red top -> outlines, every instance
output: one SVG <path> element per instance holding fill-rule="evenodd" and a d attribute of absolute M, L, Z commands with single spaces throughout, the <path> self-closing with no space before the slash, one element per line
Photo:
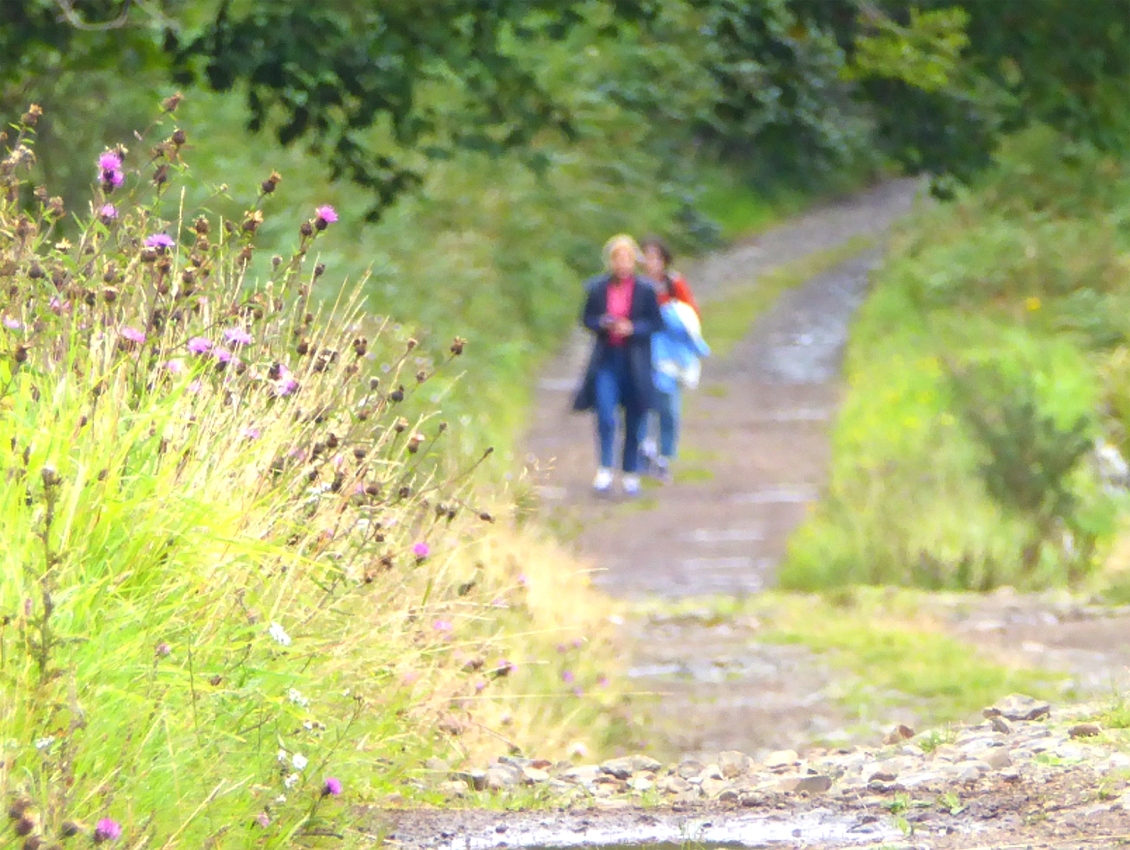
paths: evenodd
<path fill-rule="evenodd" d="M 631 311 L 635 281 L 633 277 L 613 279 L 609 282 L 606 293 L 606 314 L 615 319 L 629 319 Z M 609 342 L 613 345 L 622 345 L 626 338 L 609 331 Z"/>
<path fill-rule="evenodd" d="M 685 277 L 677 273 L 669 273 L 666 282 L 666 286 L 661 286 L 657 293 L 657 300 L 661 306 L 673 298 L 686 303 L 693 308 L 696 314 L 700 315 L 700 311 Z"/>

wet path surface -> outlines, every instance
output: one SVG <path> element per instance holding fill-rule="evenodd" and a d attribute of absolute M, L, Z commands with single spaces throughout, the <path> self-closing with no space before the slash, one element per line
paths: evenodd
<path fill-rule="evenodd" d="M 686 271 L 704 304 L 704 328 L 709 342 L 711 300 L 737 287 L 756 285 L 758 274 L 865 234 L 874 237 L 876 246 L 788 292 L 762 316 L 726 360 L 706 361 L 702 386 L 686 400 L 682 453 L 673 486 L 650 489 L 637 502 L 597 499 L 590 492 L 594 450 L 591 417 L 569 415 L 569 402 L 589 349 L 580 333 L 545 374 L 527 444 L 545 515 L 596 569 L 593 582 L 616 597 L 639 600 L 751 595 L 771 586 L 789 536 L 821 493 L 830 460 L 830 433 L 839 401 L 838 373 L 852 315 L 866 294 L 868 275 L 882 260 L 883 234 L 912 207 L 917 184 L 898 180 L 834 204 L 745 244 L 714 255 Z M 712 619 L 707 608 L 700 615 L 637 617 L 622 626 L 632 648 L 629 670 L 636 690 L 659 694 L 650 714 L 651 750 L 662 757 L 706 757 L 731 748 L 754 755 L 815 744 L 879 739 L 892 722 L 915 723 L 914 716 L 872 718 L 867 731 L 840 706 L 843 677 L 801 646 L 774 645 L 758 639 L 758 623 Z M 1069 673 L 1079 693 L 1102 696 L 1130 686 L 1130 615 L 1051 596 L 1002 594 L 928 599 L 928 613 L 949 632 L 1009 666 L 1041 667 Z"/>
<path fill-rule="evenodd" d="M 862 253 L 788 293 L 759 319 L 727 359 L 705 363 L 702 386 L 686 400 L 682 451 L 673 486 L 650 490 L 636 502 L 597 499 L 589 492 L 594 459 L 591 418 L 568 415 L 568 404 L 589 349 L 580 333 L 541 380 L 536 417 L 527 444 L 546 514 L 598 569 L 594 582 L 615 597 L 638 599 L 755 594 L 770 584 L 788 538 L 819 494 L 829 461 L 829 431 L 838 401 L 837 375 L 851 317 L 866 292 L 868 274 L 882 257 L 879 247 Z M 834 701 L 823 694 L 832 677 L 803 648 L 756 644 L 745 630 L 729 625 L 669 620 L 632 622 L 625 626 L 635 648 L 630 671 L 638 688 L 663 694 L 655 713 L 656 750 L 675 756 L 737 749 L 752 753 L 781 747 L 843 725 Z M 757 286 L 757 275 L 863 235 L 881 239 L 893 223 L 910 210 L 918 185 L 911 181 L 894 181 L 827 207 L 750 242 L 710 257 L 687 272 L 704 304 L 704 328 L 709 342 L 711 300 L 738 287 Z"/>

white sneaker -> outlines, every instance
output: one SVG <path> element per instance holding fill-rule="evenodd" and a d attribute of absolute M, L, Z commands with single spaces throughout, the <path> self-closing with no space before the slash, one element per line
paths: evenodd
<path fill-rule="evenodd" d="M 605 493 L 611 488 L 613 481 L 613 473 L 611 469 L 606 467 L 599 467 L 593 481 L 593 489 L 599 493 Z"/>
<path fill-rule="evenodd" d="M 638 496 L 641 490 L 640 476 L 633 474 L 626 474 L 623 478 L 622 485 L 624 494 L 630 496 Z"/>

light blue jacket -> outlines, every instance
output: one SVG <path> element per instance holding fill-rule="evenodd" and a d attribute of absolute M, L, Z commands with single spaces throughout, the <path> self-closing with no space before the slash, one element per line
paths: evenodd
<path fill-rule="evenodd" d="M 710 350 L 702 337 L 697 315 L 689 305 L 672 299 L 660 307 L 664 328 L 652 336 L 652 360 L 654 385 L 658 392 L 669 394 L 675 392 L 679 386 L 693 387 L 697 385 L 700 368 L 699 359 L 709 356 Z"/>

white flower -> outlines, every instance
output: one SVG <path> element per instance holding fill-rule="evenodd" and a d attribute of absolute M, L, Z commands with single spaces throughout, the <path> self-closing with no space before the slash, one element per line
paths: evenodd
<path fill-rule="evenodd" d="M 280 763 L 286 763 L 288 760 L 288 755 L 285 749 L 280 748 L 277 754 L 277 758 Z"/>
<path fill-rule="evenodd" d="M 35 741 L 34 745 L 37 750 L 48 750 L 55 741 L 55 736 L 46 736 Z"/>
<path fill-rule="evenodd" d="M 287 802 L 287 798 L 285 794 L 279 794 L 275 799 L 275 804 L 284 804 Z"/>
<path fill-rule="evenodd" d="M 298 770 L 302 770 L 308 765 L 308 759 L 299 753 L 295 753 L 292 757 L 292 765 Z"/>
<path fill-rule="evenodd" d="M 287 789 L 291 789 L 296 785 L 299 780 L 299 777 L 297 773 L 292 773 L 284 779 L 284 785 Z"/>
<path fill-rule="evenodd" d="M 269 628 L 269 635 L 278 643 L 283 646 L 289 646 L 292 642 L 290 637 L 282 626 L 276 622 L 272 622 Z"/>
<path fill-rule="evenodd" d="M 301 707 L 306 707 L 310 701 L 301 692 L 294 688 L 290 688 L 288 692 L 288 699 L 293 703 Z"/>
<path fill-rule="evenodd" d="M 307 721 L 303 723 L 303 728 L 308 731 L 312 731 L 314 727 L 313 723 L 311 721 Z"/>

